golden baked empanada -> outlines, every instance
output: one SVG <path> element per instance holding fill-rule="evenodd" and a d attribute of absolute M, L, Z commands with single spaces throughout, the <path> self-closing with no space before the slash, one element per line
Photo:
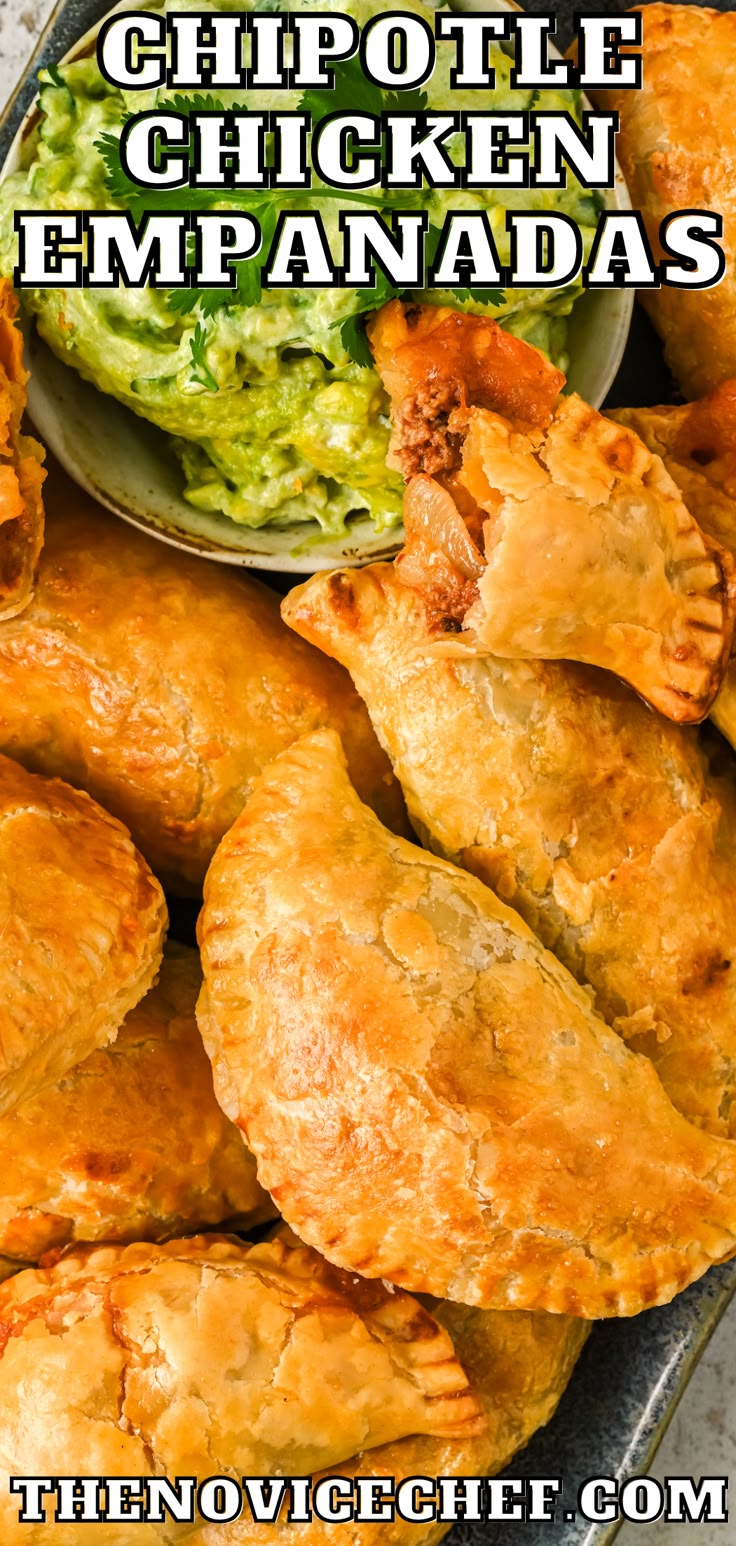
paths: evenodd
<path fill-rule="evenodd" d="M 560 401 L 546 430 L 520 431 L 498 413 L 475 407 L 468 409 L 459 480 L 484 517 L 475 573 L 476 591 L 461 619 L 464 630 L 450 646 L 516 659 L 571 659 L 605 667 L 617 673 L 667 716 L 688 723 L 704 718 L 716 694 L 730 654 L 736 604 L 736 568 L 730 554 L 703 534 L 662 462 L 631 429 L 614 424 L 573 395 Z M 435 522 L 435 545 L 454 558 L 453 546 L 446 542 L 448 492 L 426 476 L 413 479 L 404 498 L 408 548 L 416 532 L 424 543 Z M 469 577 L 461 556 L 458 582 Z"/>
<path fill-rule="evenodd" d="M 23 338 L 16 324 L 18 304 L 9 281 L 0 278 L 0 621 L 13 616 L 24 608 L 31 596 L 36 566 L 43 542 L 44 518 L 41 490 L 45 474 L 43 468 L 44 450 L 36 440 L 20 431 L 26 403 L 27 374 L 23 365 Z"/>
<path fill-rule="evenodd" d="M 687 505 L 703 530 L 733 554 L 736 550 L 736 380 L 729 380 L 701 399 L 683 405 L 607 410 L 607 417 L 633 430 L 662 461 L 683 495 Z"/>
<path fill-rule="evenodd" d="M 736 214 L 736 120 L 732 103 L 736 81 L 736 14 L 690 4 L 651 4 L 643 7 L 642 88 L 592 92 L 595 106 L 618 112 L 620 124 L 616 150 L 635 210 L 641 211 L 655 258 L 662 256 L 658 238 L 661 220 L 678 210 L 712 210 L 724 216 L 725 277 L 713 288 L 694 290 L 672 287 L 640 290 L 639 295 L 664 342 L 665 354 L 685 396 L 695 398 L 736 373 L 736 276 L 733 225 Z"/>
<path fill-rule="evenodd" d="M 693 1121 L 718 1134 L 736 1136 L 736 954 L 736 797 L 731 783 L 712 779 L 696 733 L 656 716 L 610 674 L 574 664 L 440 658 L 432 647 L 441 634 L 449 598 L 429 575 L 427 596 L 402 583 L 396 566 L 387 564 L 315 577 L 287 597 L 282 608 L 289 623 L 349 668 L 401 779 L 414 825 L 434 849 L 472 870 L 516 909 L 581 982 L 592 985 L 599 1011 L 634 1048 L 651 1058 L 674 1105 Z"/>
<path fill-rule="evenodd" d="M 70 1068 L 113 1039 L 124 1018 L 154 982 L 160 962 L 167 915 L 162 890 L 133 845 L 126 829 L 86 796 L 60 781 L 34 776 L 6 757 L 0 757 L 0 1113 L 6 1112 L 62 1077 Z"/>
<path fill-rule="evenodd" d="M 336 733 L 320 730 L 303 738 L 265 770 L 239 820 L 223 840 L 208 872 L 199 930 L 205 984 L 197 1013 L 221 1105 L 246 1133 L 262 1182 L 299 1235 L 345 1269 L 483 1307 L 544 1309 L 589 1317 L 632 1313 L 667 1299 L 736 1247 L 736 1152 L 690 1125 L 672 1108 L 649 1061 L 632 1054 L 594 1012 L 588 996 L 518 917 L 478 880 L 386 830 L 353 791 Z"/>
<path fill-rule="evenodd" d="M 17 1525 L 18 1499 L 8 1495 L 7 1474 L 166 1476 L 295 1476 L 338 1465 L 356 1452 L 420 1433 L 465 1442 L 484 1430 L 483 1409 L 455 1354 L 450 1336 L 421 1304 L 401 1291 L 342 1274 L 308 1249 L 279 1240 L 250 1246 L 231 1238 L 207 1235 L 160 1245 L 75 1247 L 53 1266 L 21 1273 L 0 1288 L 0 1470 L 5 1473 L 0 1499 L 2 1541 L 46 1541 L 49 1528 Z M 85 1538 L 130 1546 L 130 1523 L 118 1527 L 85 1525 Z M 190 1530 L 138 1525 L 135 1538 L 166 1541 L 190 1535 Z M 50 1532 L 53 1541 L 78 1544 L 74 1526 Z"/>
<path fill-rule="evenodd" d="M 49 1249 L 80 1241 L 157 1239 L 225 1223 L 241 1228 L 273 1215 L 273 1206 L 256 1181 L 255 1165 L 238 1131 L 223 1115 L 213 1095 L 211 1072 L 196 1025 L 195 1004 L 202 977 L 196 951 L 172 945 L 165 952 L 159 982 L 128 1016 L 111 1046 L 99 1050 L 65 1074 L 62 1080 L 0 1119 L 0 1253 L 20 1265 L 35 1262 Z"/>
<path fill-rule="evenodd" d="M 572 1318 L 541 1313 L 480 1311 L 444 1301 L 433 1305 L 433 1315 L 450 1333 L 457 1355 L 483 1405 L 486 1430 L 476 1437 L 459 1441 L 412 1437 L 361 1454 L 330 1470 L 330 1475 L 393 1477 L 398 1485 L 405 1477 L 453 1477 L 493 1475 L 504 1468 L 537 1428 L 549 1421 L 566 1386 L 589 1329 L 587 1323 Z M 417 1524 L 402 1520 L 329 1524 L 314 1517 L 308 1524 L 289 1523 L 282 1517 L 273 1524 L 256 1524 L 244 1514 L 235 1524 L 205 1526 L 200 1546 L 269 1546 L 275 1540 L 279 1546 L 342 1546 L 347 1539 L 350 1546 L 435 1546 L 450 1529 L 449 1523 Z"/>
<path fill-rule="evenodd" d="M 610 417 L 635 429 L 648 446 L 660 456 L 702 528 L 736 556 L 736 381 L 729 380 L 701 400 L 686 405 L 612 411 Z M 736 664 L 731 661 L 711 711 L 711 719 L 736 748 Z"/>
<path fill-rule="evenodd" d="M 33 602 L 23 615 L 0 631 L 0 748 L 37 771 L 55 773 L 88 790 L 126 824 L 155 871 L 174 891 L 197 892 L 217 842 L 239 814 L 254 776 L 300 733 L 328 723 L 342 734 L 361 793 L 391 826 L 407 822 L 400 791 L 348 676 L 283 628 L 276 595 L 250 576 L 240 576 L 152 541 L 104 512 L 54 471 L 49 481 L 47 539 Z"/>
<path fill-rule="evenodd" d="M 450 472 L 459 463 L 459 419 L 470 402 L 505 414 L 518 427 L 546 425 L 566 377 L 539 350 L 514 337 L 492 320 L 439 307 L 406 305 L 395 299 L 384 306 L 369 319 L 367 330 L 376 365 L 391 400 L 392 435 L 386 464 L 404 474 Z"/>

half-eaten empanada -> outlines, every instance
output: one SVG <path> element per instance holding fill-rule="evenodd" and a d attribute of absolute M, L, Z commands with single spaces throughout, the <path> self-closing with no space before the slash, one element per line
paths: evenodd
<path fill-rule="evenodd" d="M 672 1108 L 649 1061 L 632 1054 L 592 1009 L 590 999 L 519 918 L 475 878 L 387 831 L 355 795 L 335 732 L 321 731 L 305 737 L 268 768 L 209 868 L 199 929 L 205 982 L 199 1020 L 223 1109 L 244 1128 L 261 1180 L 294 1230 L 344 1268 L 451 1299 L 493 1308 L 538 1308 L 590 1317 L 633 1314 L 672 1295 L 736 1248 L 736 1153 L 690 1125 Z"/>
<path fill-rule="evenodd" d="M 466 610 L 457 644 L 511 658 L 571 659 L 606 667 L 622 677 L 668 717 L 685 722 L 701 721 L 716 696 L 731 650 L 736 602 L 736 568 L 730 554 L 702 532 L 670 474 L 632 430 L 616 425 L 574 396 L 561 400 L 546 431 L 519 432 L 502 416 L 477 407 L 470 410 L 458 479 L 483 513 L 482 554 L 475 602 Z M 425 503 L 433 490 L 411 483 L 406 495 L 407 545 L 411 542 L 416 502 Z"/>
<path fill-rule="evenodd" d="M 538 349 L 514 337 L 492 320 L 435 306 L 410 306 L 395 300 L 382 307 L 368 322 L 368 334 L 375 362 L 391 401 L 392 434 L 387 464 L 408 477 L 416 473 L 449 473 L 459 465 L 465 410 L 473 403 L 502 413 L 520 427 L 545 426 L 566 378 Z"/>

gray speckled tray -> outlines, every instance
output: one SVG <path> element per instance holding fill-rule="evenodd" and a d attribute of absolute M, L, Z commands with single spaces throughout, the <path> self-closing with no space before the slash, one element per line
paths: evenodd
<path fill-rule="evenodd" d="M 736 1261 L 712 1270 L 668 1307 L 651 1311 L 632 1320 L 601 1323 L 594 1328 L 553 1422 L 538 1434 L 505 1474 L 513 1478 L 562 1476 L 564 1493 L 557 1523 L 497 1523 L 493 1525 L 456 1526 L 451 1536 L 452 1546 L 548 1546 L 610 1546 L 619 1527 L 562 1518 L 563 1510 L 575 1510 L 578 1487 L 592 1476 L 623 1478 L 645 1474 L 691 1375 L 736 1288 Z M 35 92 L 37 73 L 43 65 L 58 60 L 110 6 L 110 0 L 59 0 L 23 77 L 0 119 L 0 166 Z M 637 311 L 627 354 L 609 398 L 610 405 L 648 405 L 669 399 L 673 389 L 655 337 L 642 313 Z M 585 9 L 573 0 L 526 0 L 528 10 L 555 10 L 562 44 L 567 40 L 574 10 Z M 195 911 L 185 904 L 172 902 L 172 933 L 191 940 Z M 624 10 L 629 0 L 608 0 L 606 10 Z M 733 9 L 736 0 L 709 0 L 721 9 Z M 283 591 L 285 576 L 273 576 L 274 583 Z"/>

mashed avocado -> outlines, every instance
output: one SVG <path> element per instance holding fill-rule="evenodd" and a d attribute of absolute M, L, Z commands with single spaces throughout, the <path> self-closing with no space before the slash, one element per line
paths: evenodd
<path fill-rule="evenodd" d="M 386 399 L 376 372 L 351 360 L 339 327 L 355 311 L 355 292 L 339 290 L 264 291 L 258 305 L 240 304 L 236 296 L 211 314 L 198 301 L 190 311 L 181 310 L 182 295 L 148 288 L 109 290 L 44 290 L 24 292 L 42 336 L 59 356 L 96 385 L 169 433 L 184 474 L 186 498 L 195 506 L 249 526 L 317 521 L 326 534 L 340 535 L 351 513 L 369 511 L 378 532 L 400 522 L 401 482 L 384 467 L 388 435 Z M 15 259 L 13 209 L 75 210 L 117 208 L 107 186 L 105 164 L 95 144 L 105 134 L 119 135 L 125 115 L 155 107 L 167 92 L 121 92 L 105 81 L 92 57 L 53 70 L 41 89 L 42 122 L 27 148 L 25 168 L 0 186 L 0 269 L 10 275 Z M 424 191 L 431 222 L 440 226 L 448 209 L 485 208 L 502 260 L 509 261 L 504 219 L 507 208 L 556 209 L 576 220 L 588 249 L 597 213 L 594 197 L 569 177 L 567 190 Z M 467 309 L 489 313 L 565 367 L 566 318 L 578 294 L 578 286 L 559 292 L 507 290 L 492 307 L 466 301 Z M 478 93 L 450 91 L 451 49 L 440 47 L 434 74 L 426 87 L 430 109 L 478 108 Z M 529 109 L 539 94 L 509 89 L 510 59 L 497 47 L 493 56 L 497 87 L 482 98 L 485 109 Z M 243 103 L 260 109 L 299 108 L 299 92 L 219 93 L 225 107 Z M 361 25 L 381 7 L 376 0 L 313 0 L 317 9 L 348 9 Z M 573 91 L 544 92 L 544 107 L 566 109 L 579 118 L 579 95 Z M 337 232 L 340 199 L 318 204 L 330 241 Z M 203 9 L 202 0 L 167 0 L 166 10 Z M 402 206 L 402 193 L 385 194 L 387 206 Z M 211 208 L 227 207 L 226 198 L 213 193 Z M 233 0 L 232 9 L 250 8 L 248 0 Z M 301 192 L 298 207 L 309 208 L 311 199 Z M 438 303 L 445 299 L 434 290 L 426 298 Z"/>

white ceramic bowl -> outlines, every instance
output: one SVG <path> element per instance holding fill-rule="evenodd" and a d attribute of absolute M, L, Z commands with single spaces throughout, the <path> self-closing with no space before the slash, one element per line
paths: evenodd
<path fill-rule="evenodd" d="M 221 562 L 300 574 L 394 556 L 401 543 L 401 528 L 377 536 L 368 517 L 357 517 L 345 538 L 320 539 L 316 522 L 282 529 L 271 526 L 254 531 L 223 516 L 198 511 L 182 497 L 182 475 L 164 433 L 82 379 L 75 370 L 61 363 L 31 328 L 26 335 L 30 371 L 29 414 L 39 434 L 71 477 L 111 511 L 161 540 Z M 620 364 L 630 325 L 634 297 L 630 291 L 590 292 L 577 301 L 569 323 L 570 368 L 567 385 L 596 407 L 603 402 Z M 19 166 L 23 144 L 37 122 L 37 111 L 31 107 L 17 133 L 1 173 L 2 178 Z M 610 207 L 631 208 L 627 188 L 617 166 L 615 186 L 607 197 Z M 77 58 L 91 49 L 100 23 L 67 52 L 65 59 Z M 458 10 L 485 10 L 487 0 L 457 0 Z M 495 0 L 498 9 L 520 9 L 510 0 Z M 128 0 L 114 9 L 129 9 Z"/>

